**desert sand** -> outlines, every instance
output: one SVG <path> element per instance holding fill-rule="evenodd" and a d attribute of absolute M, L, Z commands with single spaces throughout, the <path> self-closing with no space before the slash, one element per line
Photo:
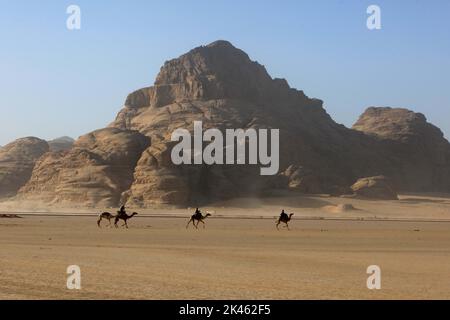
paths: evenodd
<path fill-rule="evenodd" d="M 0 299 L 397 299 L 450 299 L 450 198 L 446 195 L 400 195 L 400 201 L 371 201 L 320 196 L 310 197 L 274 198 L 263 200 L 245 200 L 221 203 L 203 209 L 213 212 L 213 217 L 206 220 L 206 229 L 184 229 L 192 209 L 165 209 L 141 210 L 139 215 L 129 221 L 129 229 L 97 228 L 96 216 L 80 209 L 61 210 L 46 214 L 21 213 L 22 219 L 0 218 Z M 81 290 L 67 290 L 66 285 L 66 267 L 77 264 L 81 269 Z M 368 265 L 378 265 L 381 269 L 381 290 L 369 290 L 366 286 Z M 290 223 L 291 231 L 275 228 L 275 217 L 282 207 L 296 215 Z M 347 211 L 336 205 L 345 203 L 350 204 L 356 209 Z M 0 211 L 7 212 L 4 204 Z"/>

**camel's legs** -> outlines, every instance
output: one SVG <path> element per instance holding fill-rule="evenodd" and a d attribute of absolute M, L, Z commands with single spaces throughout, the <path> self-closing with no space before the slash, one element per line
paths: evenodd
<path fill-rule="evenodd" d="M 288 230 L 290 230 L 289 227 L 288 223 L 286 221 L 286 226 Z"/>
<path fill-rule="evenodd" d="M 127 221 L 126 219 L 124 224 L 128 230 L 128 226 Z"/>
<path fill-rule="evenodd" d="M 101 228 L 100 221 L 101 223 L 102 218 L 100 217 L 97 222 L 98 227 Z"/>
<path fill-rule="evenodd" d="M 186 230 L 187 229 L 190 223 L 193 222 L 194 225 L 193 219 L 191 218 L 188 222 L 186 226 Z"/>
<path fill-rule="evenodd" d="M 205 228 L 205 222 L 202 220 L 198 220 L 197 225 L 197 227 L 200 222 L 203 224 L 203 228 Z"/>
<path fill-rule="evenodd" d="M 279 231 L 279 226 L 280 222 L 279 220 L 276 224 L 277 231 L 278 229 Z"/>

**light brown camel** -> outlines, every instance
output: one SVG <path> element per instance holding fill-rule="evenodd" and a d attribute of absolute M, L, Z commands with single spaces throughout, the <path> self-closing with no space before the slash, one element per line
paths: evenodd
<path fill-rule="evenodd" d="M 204 220 L 212 214 L 208 213 L 204 216 L 202 214 L 197 207 L 196 211 L 191 217 L 186 226 L 186 230 L 191 222 L 193 222 L 192 223 L 197 230 L 198 228 L 198 224 L 201 222 L 203 224 L 203 228 L 205 228 L 205 224 Z M 197 224 L 195 224 L 195 221 L 197 221 Z"/>
<path fill-rule="evenodd" d="M 290 230 L 289 227 L 288 223 L 291 219 L 294 214 L 292 213 L 291 212 L 288 216 L 283 209 L 276 223 L 277 230 L 278 228 L 279 230 L 279 225 L 281 222 L 285 223 L 288 230 Z"/>
<path fill-rule="evenodd" d="M 123 220 L 124 222 L 125 223 L 121 226 L 126 226 L 128 229 L 127 220 L 132 218 L 134 216 L 138 214 L 137 212 L 133 212 L 131 215 L 127 215 L 127 213 L 123 211 L 118 211 L 118 213 L 115 217 L 115 221 L 114 224 L 116 228 L 118 227 L 117 224 L 119 220 Z"/>
<path fill-rule="evenodd" d="M 111 219 L 115 218 L 115 216 L 108 212 L 102 212 L 98 217 L 97 225 L 101 228 L 100 222 L 101 224 L 102 219 L 104 219 L 108 220 L 109 223 L 108 226 L 111 226 Z"/>

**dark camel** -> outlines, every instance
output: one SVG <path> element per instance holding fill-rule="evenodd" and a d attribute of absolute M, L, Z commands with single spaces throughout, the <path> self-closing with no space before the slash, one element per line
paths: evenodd
<path fill-rule="evenodd" d="M 114 224 L 116 228 L 118 227 L 117 224 L 119 220 L 123 220 L 124 222 L 125 223 L 121 226 L 126 226 L 128 229 L 127 220 L 138 214 L 137 212 L 134 212 L 130 215 L 128 215 L 125 211 L 125 209 L 123 205 L 120 210 L 119 212 L 118 210 L 116 217 L 115 215 L 115 219 Z"/>
<path fill-rule="evenodd" d="M 198 207 L 195 212 L 191 217 L 186 226 L 186 230 L 191 222 L 193 222 L 192 223 L 197 230 L 198 228 L 198 224 L 201 222 L 203 224 L 203 228 L 205 228 L 205 224 L 204 220 L 212 214 L 208 213 L 204 216 L 202 214 L 199 210 Z M 194 223 L 197 221 L 197 224 Z"/>
<path fill-rule="evenodd" d="M 290 230 L 289 227 L 288 223 L 291 219 L 294 214 L 292 213 L 291 212 L 288 216 L 283 209 L 278 220 L 276 223 L 276 226 L 278 230 L 279 228 L 279 224 L 283 222 L 284 223 L 285 223 L 288 230 Z"/>
<path fill-rule="evenodd" d="M 108 220 L 109 224 L 108 225 L 110 228 L 111 224 L 111 219 L 115 218 L 115 216 L 108 212 L 104 212 L 99 215 L 97 223 L 98 227 L 101 227 L 100 222 L 101 224 L 102 219 L 104 219 Z"/>

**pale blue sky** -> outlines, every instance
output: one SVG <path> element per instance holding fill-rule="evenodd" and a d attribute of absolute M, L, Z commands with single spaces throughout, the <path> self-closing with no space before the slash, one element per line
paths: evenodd
<path fill-rule="evenodd" d="M 114 119 L 128 93 L 134 90 L 151 84 L 164 61 L 176 57 L 194 47 L 220 39 L 225 39 L 247 52 L 251 58 L 263 64 L 272 76 L 286 78 L 291 86 L 303 90 L 308 96 L 322 99 L 326 109 L 337 122 L 350 126 L 368 105 L 400 106 L 424 113 L 430 121 L 441 127 L 446 136 L 450 137 L 450 1 L 380 1 L 376 0 L 278 1 L 205 1 L 102 1 L 98 0 L 0 1 L 0 146 L 19 137 L 32 135 L 47 139 L 67 135 L 75 137 L 106 125 Z M 366 27 L 366 8 L 371 4 L 380 5 L 382 12 L 382 31 L 369 31 Z M 82 13 L 82 25 L 79 31 L 66 30 L 66 7 L 71 4 L 80 5 Z"/>

